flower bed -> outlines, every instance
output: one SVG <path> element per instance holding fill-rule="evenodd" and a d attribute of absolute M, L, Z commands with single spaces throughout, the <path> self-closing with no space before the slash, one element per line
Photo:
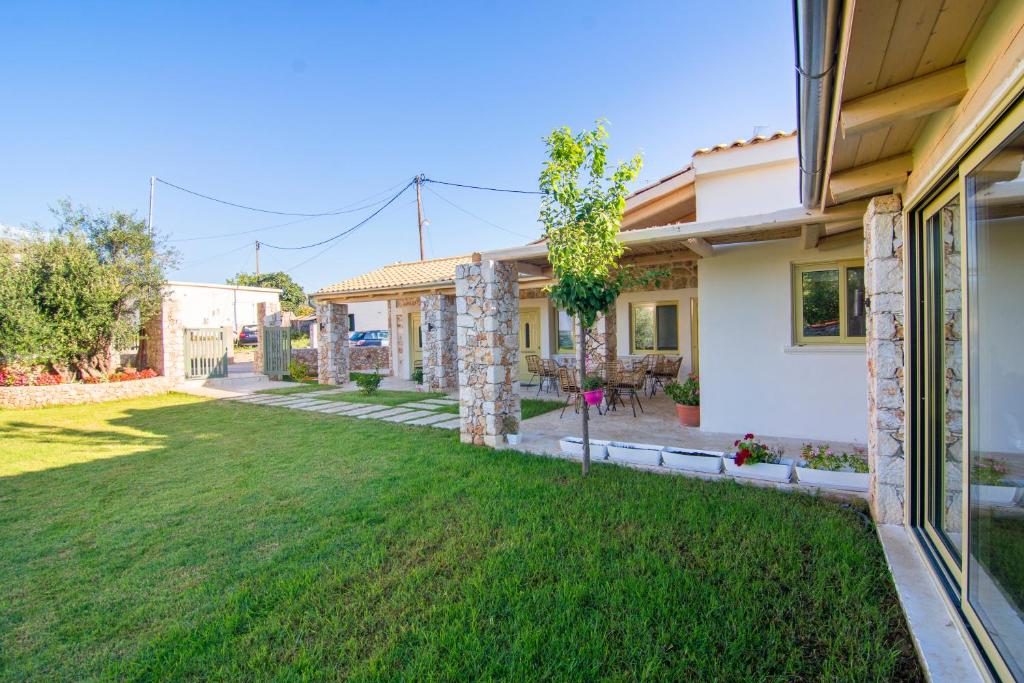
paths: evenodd
<path fill-rule="evenodd" d="M 28 386 L 47 386 L 60 384 L 64 381 L 59 374 L 51 373 L 40 367 L 18 368 L 6 366 L 0 368 L 0 386 L 6 387 L 13 386 L 19 387 Z"/>
<path fill-rule="evenodd" d="M 153 370 L 148 368 L 141 371 L 130 369 L 115 373 L 106 377 L 89 377 L 84 379 L 83 383 L 88 384 L 113 383 L 155 378 L 158 374 Z"/>
<path fill-rule="evenodd" d="M 36 408 L 49 406 L 94 403 L 153 395 L 168 392 L 174 383 L 166 377 L 157 376 L 146 378 L 139 378 L 134 381 L 118 381 L 89 384 L 81 383 L 74 383 L 38 386 L 0 386 L 0 408 L 6 409 L 19 408 Z"/>

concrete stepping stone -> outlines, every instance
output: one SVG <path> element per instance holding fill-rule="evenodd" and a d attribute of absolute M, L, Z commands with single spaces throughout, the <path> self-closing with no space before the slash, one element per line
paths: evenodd
<path fill-rule="evenodd" d="M 271 397 L 265 395 L 253 394 L 246 394 L 242 395 L 229 397 L 229 400 L 232 400 L 242 402 L 246 402 L 261 401 L 266 400 Z"/>
<path fill-rule="evenodd" d="M 333 414 L 343 414 L 349 412 L 355 408 L 357 404 L 344 403 L 338 402 L 331 402 L 331 405 L 322 409 L 321 412 Z"/>
<path fill-rule="evenodd" d="M 440 405 L 425 401 L 417 402 L 401 404 L 404 407 L 411 408 L 423 410 L 436 410 L 445 406 Z"/>
<path fill-rule="evenodd" d="M 460 419 L 456 418 L 448 421 L 436 423 L 429 426 L 443 429 L 458 429 L 460 426 Z"/>
<path fill-rule="evenodd" d="M 356 416 L 376 412 L 380 412 L 388 409 L 391 407 L 377 404 L 363 404 L 359 407 L 344 414 L 347 416 Z"/>
<path fill-rule="evenodd" d="M 275 398 L 270 400 L 259 402 L 263 405 L 282 406 L 286 406 L 305 402 L 305 399 L 299 399 L 292 397 L 285 397 L 283 398 Z"/>
<path fill-rule="evenodd" d="M 405 424 L 424 426 L 431 425 L 450 420 L 452 416 L 450 414 L 446 414 L 433 413 L 433 414 L 406 422 Z"/>
<path fill-rule="evenodd" d="M 459 403 L 459 401 L 455 399 L 424 399 L 421 403 L 427 404 L 431 404 L 441 406 L 457 406 Z"/>
<path fill-rule="evenodd" d="M 413 410 L 402 407 L 394 407 L 379 412 L 364 414 L 357 416 L 358 419 L 382 419 L 386 417 L 398 416 L 406 413 L 413 412 Z"/>
<path fill-rule="evenodd" d="M 294 403 L 283 404 L 287 407 L 294 409 L 306 409 L 312 407 L 322 406 L 327 404 L 327 402 L 319 401 L 308 400 L 304 400 Z"/>
<path fill-rule="evenodd" d="M 402 423 L 421 418 L 434 414 L 429 411 L 417 410 L 412 410 L 407 412 L 389 417 L 381 418 L 385 421 L 392 422 L 398 422 Z"/>

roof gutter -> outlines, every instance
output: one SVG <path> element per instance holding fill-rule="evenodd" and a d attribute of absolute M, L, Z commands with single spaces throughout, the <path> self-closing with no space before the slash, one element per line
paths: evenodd
<path fill-rule="evenodd" d="M 820 204 L 824 189 L 824 174 L 829 118 L 835 78 L 840 10 L 840 0 L 793 0 L 793 12 L 797 89 L 797 110 L 799 137 L 798 148 L 801 202 L 808 209 Z"/>

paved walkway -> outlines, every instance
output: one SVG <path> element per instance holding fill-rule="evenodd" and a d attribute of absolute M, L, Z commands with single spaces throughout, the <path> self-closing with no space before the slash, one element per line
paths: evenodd
<path fill-rule="evenodd" d="M 343 416 L 444 429 L 458 429 L 460 422 L 458 415 L 447 412 L 437 412 L 444 408 L 458 405 L 458 401 L 451 399 L 430 399 L 394 406 L 361 403 L 333 400 L 325 400 L 317 396 L 344 393 L 339 389 L 284 395 L 250 393 L 225 397 L 240 402 Z"/>

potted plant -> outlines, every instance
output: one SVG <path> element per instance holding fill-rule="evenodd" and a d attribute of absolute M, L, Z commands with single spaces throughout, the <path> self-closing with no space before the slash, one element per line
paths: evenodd
<path fill-rule="evenodd" d="M 818 445 L 804 444 L 801 451 L 801 458 L 796 467 L 797 478 L 800 483 L 814 486 L 855 491 L 867 491 L 869 487 L 869 470 L 863 456 L 863 451 L 857 448 L 853 454 L 843 452 L 838 454 L 827 444 Z"/>
<path fill-rule="evenodd" d="M 1012 482 L 1007 480 L 1008 468 L 1006 464 L 991 458 L 980 458 L 978 462 L 972 469 L 972 495 L 981 506 L 988 507 L 1011 507 L 1015 505 L 1020 489 Z"/>
<path fill-rule="evenodd" d="M 722 470 L 722 453 L 718 452 L 670 447 L 666 447 L 661 452 L 663 466 L 670 469 L 719 474 Z"/>
<path fill-rule="evenodd" d="M 700 400 L 699 379 L 697 375 L 690 374 L 682 384 L 674 381 L 665 386 L 664 392 L 676 405 L 677 416 L 682 427 L 700 427 Z"/>
<path fill-rule="evenodd" d="M 790 482 L 793 464 L 791 460 L 781 458 L 783 453 L 781 449 L 773 449 L 763 443 L 757 441 L 754 434 L 748 432 L 743 439 L 739 439 L 734 442 L 735 452 L 730 456 L 726 456 L 723 460 L 726 472 L 736 477 L 781 482 Z"/>
<path fill-rule="evenodd" d="M 596 406 L 600 404 L 604 394 L 604 382 L 600 377 L 594 376 L 589 376 L 585 378 L 582 386 L 584 399 L 589 406 Z"/>

